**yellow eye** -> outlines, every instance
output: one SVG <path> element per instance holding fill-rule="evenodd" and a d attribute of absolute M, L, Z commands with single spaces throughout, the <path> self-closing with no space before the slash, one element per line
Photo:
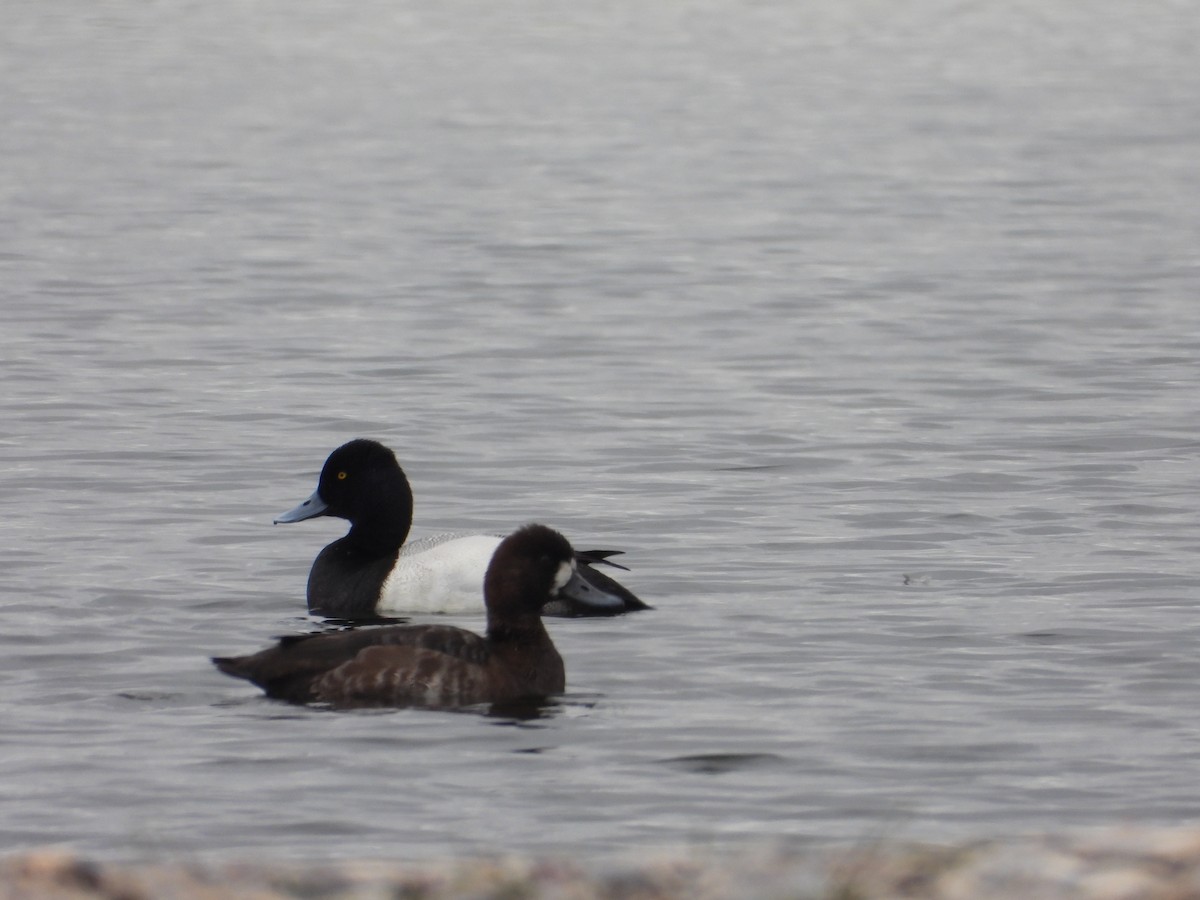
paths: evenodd
<path fill-rule="evenodd" d="M 343 471 L 339 471 L 337 475 L 337 480 L 345 480 L 347 477 L 347 472 Z"/>

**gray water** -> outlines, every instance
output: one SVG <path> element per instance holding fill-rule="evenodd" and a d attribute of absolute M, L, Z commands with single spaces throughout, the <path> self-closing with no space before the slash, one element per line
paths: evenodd
<path fill-rule="evenodd" d="M 1200 818 L 1198 411 L 1200 404 L 1200 19 L 1190 3 L 734 2 L 433 3 L 218 2 L 6 3 L 0 11 L 0 459 L 3 465 L 0 564 L 0 849 L 59 844 L 108 858 L 424 856 L 499 851 L 589 854 L 770 839 L 809 843 L 1005 834 L 1127 822 L 1174 825 Z M 309 494 L 327 452 L 356 435 L 394 446 L 417 491 L 416 534 L 549 522 L 581 546 L 624 548 L 628 584 L 657 609 L 617 620 L 550 622 L 568 669 L 568 694 L 536 721 L 415 710 L 341 714 L 279 705 L 211 669 L 207 655 L 253 651 L 275 635 L 321 627 L 303 614 L 307 566 L 343 523 L 326 519 L 275 529 L 270 519 Z"/>

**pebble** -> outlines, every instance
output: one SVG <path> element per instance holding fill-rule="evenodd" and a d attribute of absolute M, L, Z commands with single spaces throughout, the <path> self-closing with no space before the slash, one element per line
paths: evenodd
<path fill-rule="evenodd" d="M 1014 900 L 1200 900 L 1200 828 L 1122 828 L 937 846 L 902 844 L 820 850 L 759 845 L 720 852 L 692 850 L 665 851 L 601 863 L 555 858 L 496 857 L 417 863 L 366 861 L 321 864 L 239 863 L 120 864 L 85 858 L 63 849 L 37 850 L 0 860 L 0 900 L 341 900 L 709 900 Z"/>

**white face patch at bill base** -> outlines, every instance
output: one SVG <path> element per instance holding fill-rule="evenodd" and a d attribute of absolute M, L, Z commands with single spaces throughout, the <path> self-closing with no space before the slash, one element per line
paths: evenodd
<path fill-rule="evenodd" d="M 574 560 L 569 560 L 561 563 L 554 580 L 553 587 L 554 593 L 557 594 L 571 579 L 575 573 L 576 565 Z"/>

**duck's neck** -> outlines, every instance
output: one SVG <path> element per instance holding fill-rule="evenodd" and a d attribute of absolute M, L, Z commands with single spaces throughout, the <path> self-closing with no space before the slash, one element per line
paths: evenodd
<path fill-rule="evenodd" d="M 543 642 L 551 642 L 540 615 L 522 615 L 516 618 L 508 617 L 502 622 L 496 621 L 489 610 L 486 633 L 489 640 L 496 644 L 535 644 Z"/>
<path fill-rule="evenodd" d="M 413 508 L 412 493 L 406 478 L 401 474 L 399 481 L 378 488 L 375 502 L 369 504 L 352 522 L 350 530 L 341 542 L 343 549 L 369 560 L 390 557 L 394 559 L 406 539 L 411 527 Z"/>
<path fill-rule="evenodd" d="M 543 697 L 561 693 L 565 690 L 565 669 L 563 661 L 538 615 L 520 618 L 501 624 L 492 622 L 489 615 L 488 640 L 491 650 L 491 659 L 513 679 L 511 687 L 513 696 Z"/>
<path fill-rule="evenodd" d="M 324 548 L 315 561 L 309 575 L 307 594 L 309 611 L 323 615 L 348 617 L 374 615 L 381 593 L 410 529 L 412 512 L 412 494 L 405 479 L 398 485 L 391 484 L 378 489 L 377 500 L 355 518 L 348 533 Z"/>
<path fill-rule="evenodd" d="M 406 540 L 410 527 L 410 520 L 407 515 L 401 519 L 390 516 L 356 521 L 346 535 L 338 543 L 342 545 L 343 549 L 367 560 L 389 557 L 395 558 L 399 550 Z"/>

